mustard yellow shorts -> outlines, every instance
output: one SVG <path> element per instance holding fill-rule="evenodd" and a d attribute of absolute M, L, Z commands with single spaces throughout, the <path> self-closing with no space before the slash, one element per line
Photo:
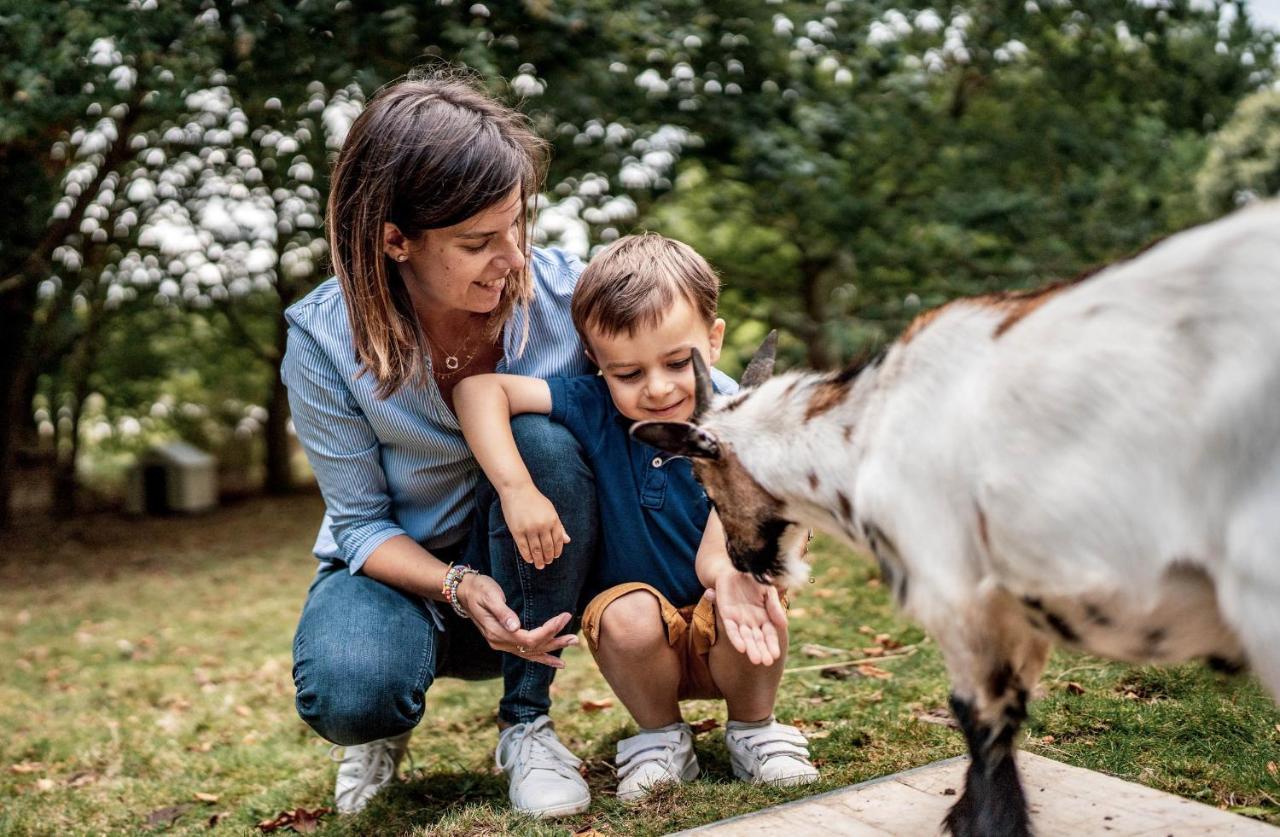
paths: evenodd
<path fill-rule="evenodd" d="M 582 628 L 593 655 L 597 653 L 602 616 L 605 610 L 617 599 L 630 593 L 643 590 L 653 595 L 658 601 L 668 642 L 680 657 L 681 679 L 677 699 L 718 699 L 723 697 L 712 679 L 709 666 L 709 653 L 717 638 L 717 627 L 714 603 L 704 596 L 694 605 L 677 608 L 652 586 L 641 582 L 632 582 L 615 586 L 595 596 L 587 606 L 582 621 Z"/>

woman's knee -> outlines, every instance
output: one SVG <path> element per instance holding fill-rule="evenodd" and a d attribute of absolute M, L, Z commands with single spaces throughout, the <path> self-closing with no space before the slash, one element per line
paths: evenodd
<path fill-rule="evenodd" d="M 523 414 L 512 419 L 512 431 L 521 457 L 541 492 L 555 501 L 553 494 L 564 492 L 584 500 L 588 497 L 594 503 L 594 479 L 580 442 L 566 428 L 545 416 L 536 414 Z"/>
<path fill-rule="evenodd" d="M 667 637 L 659 603 L 656 597 L 648 591 L 638 590 L 618 597 L 607 606 L 601 614 L 598 647 L 608 653 L 619 654 L 628 656 L 649 653 L 667 646 Z"/>
<path fill-rule="evenodd" d="M 417 672 L 395 672 L 379 666 L 373 661 L 348 655 L 336 655 L 328 659 L 301 661 L 295 664 L 296 707 L 300 717 L 320 735 L 333 743 L 344 745 L 360 744 L 401 734 L 414 728 L 422 719 L 426 692 L 432 681 L 430 673 L 420 679 Z"/>

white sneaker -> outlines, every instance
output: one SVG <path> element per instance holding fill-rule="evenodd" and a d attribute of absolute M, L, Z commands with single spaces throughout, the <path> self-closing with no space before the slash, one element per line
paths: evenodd
<path fill-rule="evenodd" d="M 752 724 L 729 720 L 726 729 L 725 740 L 735 776 L 746 781 L 782 786 L 807 784 L 817 780 L 819 771 L 810 763 L 807 740 L 799 730 L 792 726 L 779 723 L 771 716 L 768 721 Z"/>
<path fill-rule="evenodd" d="M 549 716 L 541 715 L 532 722 L 511 726 L 500 733 L 494 762 L 509 776 L 509 800 L 516 811 L 540 817 L 555 817 L 581 813 L 590 806 L 590 790 L 579 772 L 580 761 L 559 741 Z"/>
<path fill-rule="evenodd" d="M 644 799 L 655 785 L 664 782 L 678 783 L 690 781 L 698 776 L 699 768 L 693 748 L 693 732 L 687 723 L 679 722 L 654 730 L 646 731 L 618 742 L 616 763 L 619 779 L 617 797 L 622 802 L 635 802 Z"/>
<path fill-rule="evenodd" d="M 411 732 L 407 732 L 399 736 L 376 740 L 362 745 L 342 746 L 336 745 L 330 749 L 330 758 L 340 763 L 334 792 L 336 809 L 341 814 L 354 814 L 362 810 L 376 793 L 396 778 L 398 765 L 407 751 Z M 336 755 L 339 750 L 343 751 L 340 757 Z"/>

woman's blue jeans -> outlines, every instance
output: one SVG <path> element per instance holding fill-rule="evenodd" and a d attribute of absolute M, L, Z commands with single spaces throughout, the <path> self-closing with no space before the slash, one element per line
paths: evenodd
<path fill-rule="evenodd" d="M 310 588 L 294 641 L 294 675 L 298 714 L 320 735 L 336 744 L 353 745 L 400 734 L 416 727 L 424 713 L 426 692 L 438 676 L 480 679 L 502 675 L 505 689 L 499 707 L 500 718 L 511 723 L 528 722 L 549 711 L 553 668 L 492 650 L 471 622 L 456 616 L 447 605 L 439 608 L 447 623 L 443 633 L 436 626 L 425 600 L 360 574 L 351 575 L 343 564 L 323 565 Z M 520 559 L 493 489 L 483 479 L 478 486 L 475 525 L 466 542 L 432 552 L 445 561 L 463 561 L 492 576 L 504 590 L 509 607 L 520 617 L 522 627 L 533 628 L 566 610 L 576 615 L 568 630 L 576 630 L 582 586 L 597 550 L 598 524 L 594 477 L 574 436 L 541 415 L 525 415 L 512 421 L 517 444 L 539 490 L 552 501 L 572 539 L 559 559 L 541 571 Z"/>

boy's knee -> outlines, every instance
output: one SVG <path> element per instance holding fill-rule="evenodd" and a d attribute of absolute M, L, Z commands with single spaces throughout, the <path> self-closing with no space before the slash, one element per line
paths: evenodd
<path fill-rule="evenodd" d="M 659 604 L 653 593 L 640 590 L 620 596 L 607 606 L 600 617 L 599 646 L 615 653 L 628 654 L 645 653 L 667 644 L 666 633 Z"/>
<path fill-rule="evenodd" d="M 581 494 L 589 488 L 592 502 L 594 498 L 593 476 L 580 443 L 567 428 L 540 414 L 523 414 L 512 418 L 511 428 L 521 458 L 544 494 L 562 486 Z"/>

